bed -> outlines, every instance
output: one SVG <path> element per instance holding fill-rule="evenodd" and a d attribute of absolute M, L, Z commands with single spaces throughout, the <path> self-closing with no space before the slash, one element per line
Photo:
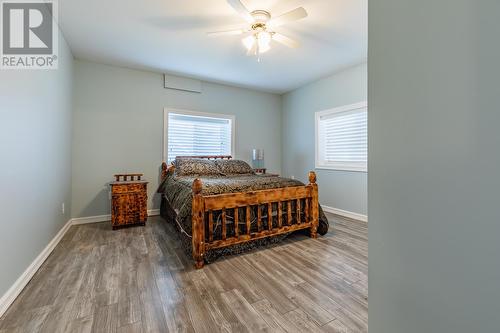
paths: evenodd
<path fill-rule="evenodd" d="M 162 194 L 161 215 L 167 220 L 173 222 L 178 230 L 185 249 L 193 256 L 196 268 L 202 268 L 206 262 L 210 262 L 222 255 L 239 253 L 257 247 L 280 241 L 292 232 L 303 231 L 313 238 L 328 231 L 328 222 L 318 203 L 318 187 L 315 173 L 311 171 L 309 175 L 309 184 L 305 185 L 299 181 L 275 176 L 258 175 L 243 161 L 234 160 L 229 156 L 180 156 L 170 165 L 162 163 L 161 183 L 157 191 Z"/>

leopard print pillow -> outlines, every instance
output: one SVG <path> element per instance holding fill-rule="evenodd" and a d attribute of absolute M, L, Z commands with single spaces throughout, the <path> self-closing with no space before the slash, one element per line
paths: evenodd
<path fill-rule="evenodd" d="M 221 175 L 221 173 L 216 165 L 214 161 L 210 160 L 195 158 L 180 158 L 175 160 L 174 164 L 175 166 L 175 173 L 177 176 L 200 175 Z"/>
<path fill-rule="evenodd" d="M 228 175 L 229 174 L 254 174 L 254 172 L 252 168 L 245 161 L 239 160 L 216 160 L 215 163 L 221 173 Z"/>

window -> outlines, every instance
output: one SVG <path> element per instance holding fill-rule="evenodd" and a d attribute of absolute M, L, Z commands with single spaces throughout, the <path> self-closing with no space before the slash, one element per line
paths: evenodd
<path fill-rule="evenodd" d="M 368 151 L 367 138 L 367 103 L 363 102 L 320 112 L 316 112 L 316 168 L 320 168 L 351 171 L 367 172 L 367 155 Z"/>
<path fill-rule="evenodd" d="M 169 163 L 174 160 L 176 156 L 218 155 L 233 155 L 234 135 L 234 116 L 176 110 L 171 110 L 165 109 L 165 140 L 164 144 L 166 155 L 166 159 Z"/>

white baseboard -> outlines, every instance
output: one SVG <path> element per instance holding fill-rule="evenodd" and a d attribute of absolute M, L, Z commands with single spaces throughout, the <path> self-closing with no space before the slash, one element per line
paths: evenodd
<path fill-rule="evenodd" d="M 153 210 L 148 210 L 148 216 L 156 216 L 160 215 L 160 209 L 151 209 Z"/>
<path fill-rule="evenodd" d="M 56 235 L 23 273 L 0 299 L 0 317 L 4 314 L 28 283 L 48 257 L 61 240 L 72 225 L 76 225 L 109 221 L 110 219 L 110 215 L 101 215 L 97 216 L 70 219 L 60 230 Z M 159 209 L 153 209 L 148 211 L 148 216 L 153 216 L 161 214 Z"/>
<path fill-rule="evenodd" d="M 361 221 L 366 222 L 368 222 L 368 218 L 367 215 L 365 215 L 348 211 L 323 205 L 321 205 L 321 206 L 325 212 L 327 212 L 338 215 L 342 216 Z"/>
<path fill-rule="evenodd" d="M 36 258 L 7 291 L 0 299 L 0 317 L 5 313 L 10 306 L 15 300 L 29 282 L 63 237 L 72 225 L 72 220 L 69 220 L 60 230 L 55 236 Z"/>
<path fill-rule="evenodd" d="M 92 223 L 96 223 L 110 221 L 111 219 L 111 215 L 109 214 L 105 214 L 107 215 L 102 215 L 86 217 L 73 218 L 72 221 L 72 225 L 76 225 Z M 153 210 L 148 210 L 148 216 L 155 216 L 160 214 L 160 210 L 158 209 L 151 209 Z"/>
<path fill-rule="evenodd" d="M 110 213 L 105 215 L 102 215 L 86 217 L 73 218 L 72 221 L 72 225 L 76 225 L 94 223 L 109 221 L 110 221 L 111 217 Z"/>

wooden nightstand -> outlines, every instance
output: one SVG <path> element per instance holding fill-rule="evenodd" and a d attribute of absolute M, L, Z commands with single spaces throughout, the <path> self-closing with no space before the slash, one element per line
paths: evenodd
<path fill-rule="evenodd" d="M 266 174 L 266 168 L 254 168 L 253 171 L 257 174 L 261 175 L 262 174 Z"/>
<path fill-rule="evenodd" d="M 253 170 L 257 175 L 262 176 L 271 177 L 275 177 L 279 176 L 279 174 L 267 173 L 266 171 L 268 170 L 265 168 L 254 168 Z"/>
<path fill-rule="evenodd" d="M 136 224 L 145 225 L 147 218 L 147 186 L 148 182 L 141 180 L 143 174 L 115 174 L 116 181 L 110 183 L 111 189 L 111 219 L 113 231 L 118 227 Z"/>

